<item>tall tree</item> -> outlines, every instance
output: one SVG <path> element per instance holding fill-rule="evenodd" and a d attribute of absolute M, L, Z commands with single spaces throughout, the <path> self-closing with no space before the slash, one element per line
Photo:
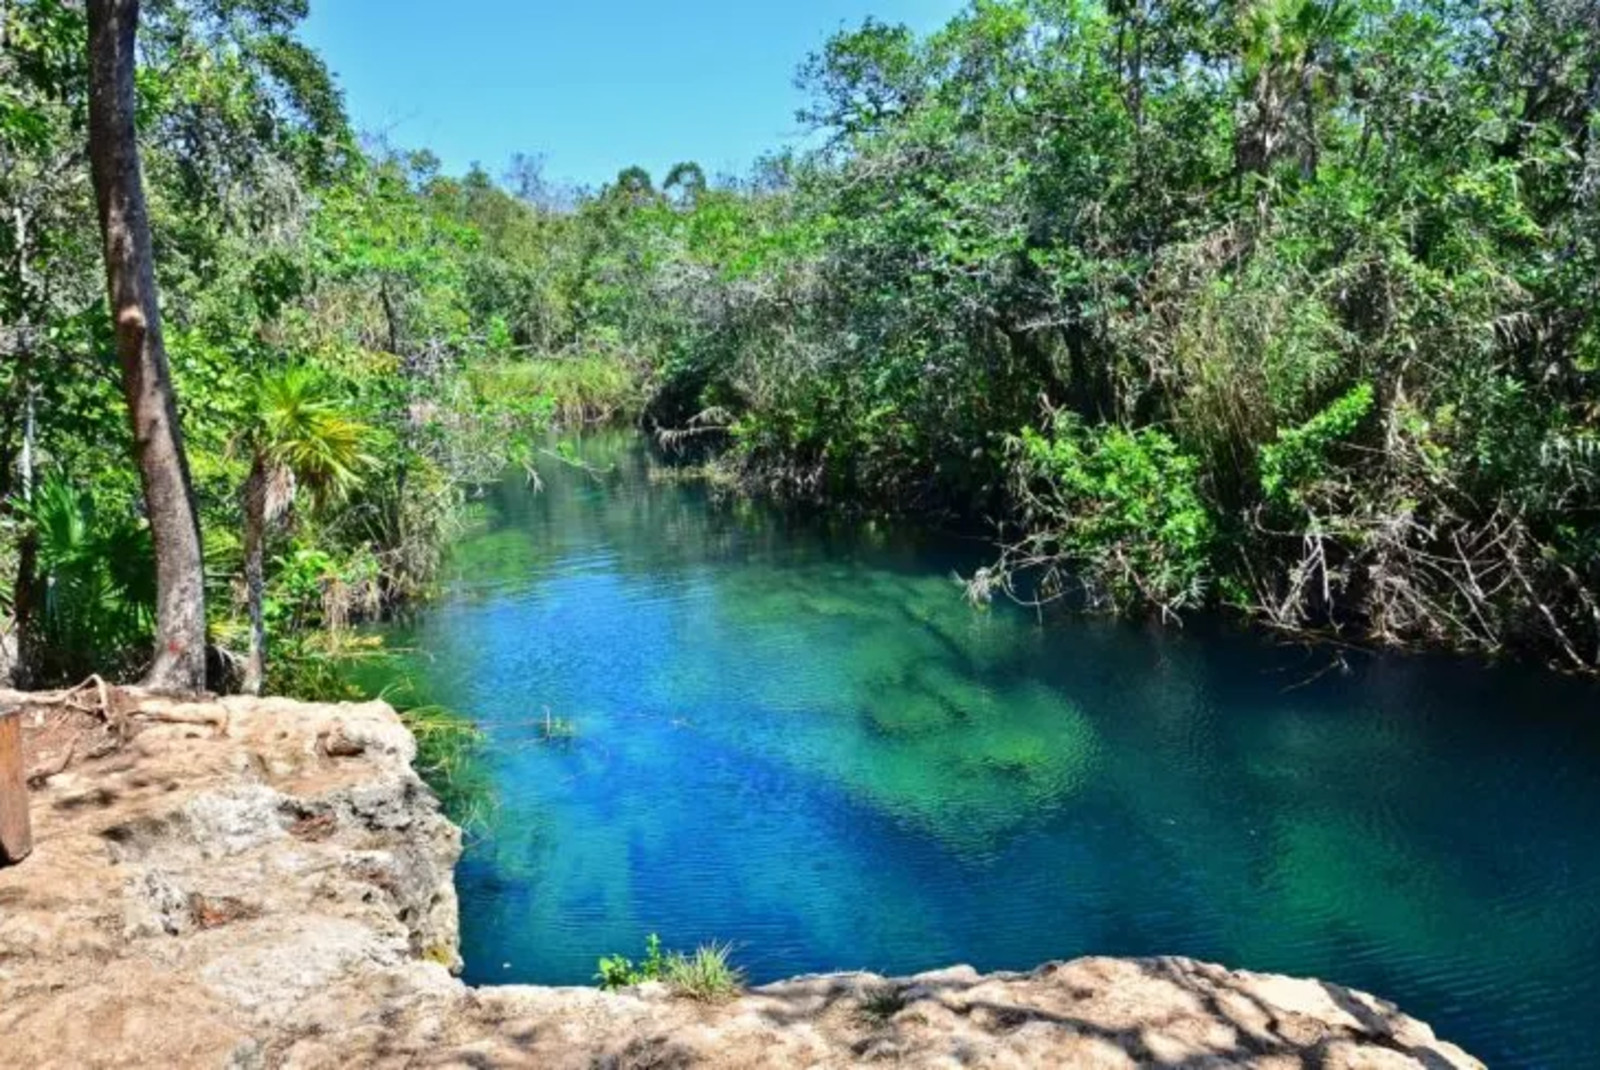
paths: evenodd
<path fill-rule="evenodd" d="M 90 72 L 89 103 L 91 172 L 97 198 L 122 389 L 132 424 L 134 445 L 156 556 L 157 600 L 155 656 L 145 681 L 148 686 L 171 691 L 198 691 L 204 686 L 206 625 L 201 534 L 168 359 L 163 342 L 151 237 L 135 128 L 135 67 L 140 0 L 89 0 L 87 5 Z"/>

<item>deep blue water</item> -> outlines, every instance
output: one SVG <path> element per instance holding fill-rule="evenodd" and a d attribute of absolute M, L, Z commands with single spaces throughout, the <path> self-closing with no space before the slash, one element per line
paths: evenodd
<path fill-rule="evenodd" d="M 548 463 L 541 494 L 510 483 L 484 502 L 484 526 L 457 546 L 448 595 L 400 633 L 423 693 L 473 715 L 487 731 L 494 806 L 477 829 L 458 873 L 469 981 L 589 984 L 601 953 L 639 954 L 650 931 L 671 948 L 729 939 L 754 980 L 853 967 L 900 974 L 963 961 L 986 971 L 1087 954 L 1174 954 L 1337 981 L 1387 997 L 1495 1066 L 1600 1067 L 1588 1019 L 1600 962 L 1600 696 L 1595 687 L 1534 670 L 1491 669 L 1448 658 L 1370 657 L 1288 647 L 1219 627 L 1174 630 L 1100 621 L 1039 622 L 1015 608 L 969 609 L 951 575 L 983 562 L 981 545 L 786 517 L 751 503 L 713 503 L 701 487 L 653 478 L 637 438 L 607 434 L 580 447 L 603 476 Z M 570 745 L 540 742 L 545 711 L 576 725 Z"/>

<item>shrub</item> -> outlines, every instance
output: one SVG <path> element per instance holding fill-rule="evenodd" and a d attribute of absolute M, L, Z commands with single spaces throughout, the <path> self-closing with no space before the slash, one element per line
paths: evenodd
<path fill-rule="evenodd" d="M 1143 604 L 1168 612 L 1200 604 L 1210 575 L 1214 526 L 1198 487 L 1198 463 L 1155 427 L 1131 430 L 1115 425 L 1086 428 L 1075 415 L 1053 412 L 1048 433 L 1028 428 L 1006 440 L 1006 465 L 1012 494 L 1019 507 L 1018 523 L 1025 536 L 1005 548 L 998 566 L 981 571 L 970 587 L 975 597 L 983 600 L 995 586 L 1013 592 L 1013 576 L 1026 572 L 1037 580 L 1029 600 L 1047 602 L 1078 586 L 1091 607 L 1126 608 Z"/>
<path fill-rule="evenodd" d="M 638 967 L 629 959 L 619 954 L 602 957 L 598 963 L 598 971 L 595 978 L 601 988 L 609 991 L 663 979 L 667 966 L 667 959 L 663 952 L 659 936 L 653 933 L 648 936 L 646 943 L 646 958 Z"/>
<path fill-rule="evenodd" d="M 1276 441 L 1259 448 L 1259 467 L 1262 490 L 1269 501 L 1281 504 L 1303 505 L 1319 484 L 1326 482 L 1332 474 L 1332 465 L 1328 455 L 1331 447 L 1352 434 L 1374 407 L 1373 385 L 1364 382 L 1359 384 L 1302 425 L 1277 431 Z"/>

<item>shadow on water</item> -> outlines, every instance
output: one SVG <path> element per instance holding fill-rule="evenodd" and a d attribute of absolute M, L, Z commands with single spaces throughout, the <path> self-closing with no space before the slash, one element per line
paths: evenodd
<path fill-rule="evenodd" d="M 955 962 L 1009 970 L 1079 954 L 1182 955 L 1330 980 L 1380 993 L 1496 1065 L 1593 1064 L 1583 1024 L 1600 938 L 1600 704 L 1595 687 L 1530 670 L 1485 668 L 1454 659 L 1369 657 L 1283 647 L 1212 622 L 1171 630 L 1094 619 L 1041 625 L 1012 607 L 970 610 L 951 574 L 983 562 L 982 546 L 880 526 L 846 525 L 711 497 L 704 487 L 656 477 L 636 436 L 612 433 L 579 444 L 587 469 L 546 464 L 542 494 L 509 482 L 484 498 L 482 525 L 455 550 L 449 596 L 398 631 L 399 644 L 422 652 L 407 669 L 426 693 L 478 719 L 499 807 L 459 870 L 469 976 L 476 981 L 588 982 L 599 954 L 636 947 L 653 930 L 671 947 L 731 939 L 756 980 L 837 968 L 901 974 Z M 540 738 L 545 710 L 576 730 L 557 747 Z"/>

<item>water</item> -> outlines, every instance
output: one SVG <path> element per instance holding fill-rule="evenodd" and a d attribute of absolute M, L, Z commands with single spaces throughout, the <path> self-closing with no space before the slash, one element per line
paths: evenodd
<path fill-rule="evenodd" d="M 1319 977 L 1378 992 L 1496 1066 L 1600 1066 L 1588 1020 L 1600 954 L 1600 692 L 1538 671 L 1488 670 L 1450 659 L 1352 659 L 1346 672 L 1326 650 L 1312 653 L 1229 632 L 1070 621 L 1043 627 L 1012 607 L 971 611 L 950 576 L 983 560 L 978 545 L 784 518 L 751 503 L 715 505 L 699 487 L 651 478 L 637 438 L 607 434 L 579 447 L 606 477 L 547 462 L 542 495 L 508 484 L 485 501 L 486 528 L 457 547 L 448 596 L 402 632 L 424 692 L 475 716 L 489 733 L 497 807 L 459 866 L 465 959 L 472 982 L 590 983 L 600 953 L 641 954 L 647 932 L 672 948 L 730 939 L 755 980 L 850 967 L 900 974 L 963 961 L 986 971 L 1087 954 L 1184 954 L 1239 967 Z M 545 710 L 577 726 L 569 746 L 539 742 Z"/>

